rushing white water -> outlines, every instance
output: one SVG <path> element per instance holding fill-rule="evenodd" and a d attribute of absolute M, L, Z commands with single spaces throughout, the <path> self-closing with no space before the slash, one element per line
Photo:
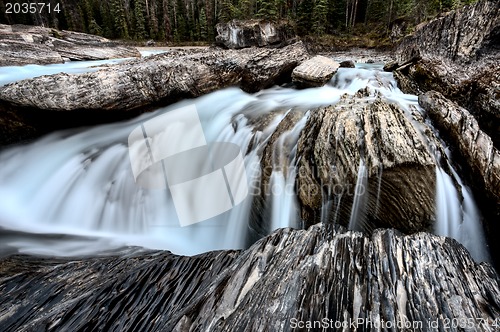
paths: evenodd
<path fill-rule="evenodd" d="M 449 165 L 453 178 L 447 174 L 444 170 L 438 167 L 436 170 L 436 216 L 435 233 L 439 235 L 454 238 L 465 246 L 476 261 L 490 261 L 483 230 L 480 221 L 480 215 L 470 189 L 464 185 L 462 181 L 454 169 Z M 459 186 L 462 199 L 460 203 L 458 188 Z"/>
<path fill-rule="evenodd" d="M 299 218 L 298 211 L 298 204 L 295 192 L 296 164 L 295 154 L 300 133 L 305 125 L 308 117 L 304 116 L 291 130 L 282 134 L 276 143 L 273 158 L 275 162 L 270 179 L 270 189 L 272 193 L 269 197 L 271 201 L 272 211 L 271 226 L 271 230 L 287 227 L 297 227 L 297 222 Z M 282 150 L 287 145 L 293 145 L 290 156 L 287 159 Z"/>
<path fill-rule="evenodd" d="M 211 250 L 244 247 L 253 195 L 260 189 L 260 152 L 284 116 L 283 109 L 294 109 L 304 112 L 304 116 L 290 131 L 283 133 L 276 143 L 274 167 L 269 180 L 277 192 L 266 199 L 271 217 L 270 228 L 297 226 L 299 220 L 296 195 L 293 191 L 296 174 L 295 153 L 298 137 L 307 119 L 307 110 L 336 103 L 344 93 L 352 94 L 366 87 L 377 93 L 407 110 L 418 107 L 417 96 L 403 94 L 397 87 L 391 73 L 382 72 L 380 65 L 363 65 L 364 69 L 340 69 L 329 84 L 323 87 L 302 90 L 280 87 L 274 87 L 252 95 L 235 88 L 224 89 L 196 99 L 181 102 L 126 122 L 97 126 L 90 129 L 76 129 L 52 133 L 30 144 L 11 148 L 0 153 L 0 229 L 9 234 L 0 245 L 0 250 L 10 247 L 22 252 L 39 253 L 59 256 L 97 254 L 127 245 L 170 250 L 182 254 L 194 254 Z M 243 153 L 250 194 L 246 200 L 228 212 L 203 222 L 181 228 L 169 190 L 149 190 L 136 186 L 130 164 L 127 142 L 128 135 L 140 124 L 161 114 L 190 104 L 196 105 L 207 143 L 222 141 L 237 144 Z M 464 244 L 477 242 L 476 238 L 464 237 L 464 232 L 479 234 L 478 213 L 469 190 L 462 186 L 463 204 L 458 200 L 449 176 L 438 168 L 436 172 L 438 179 L 437 199 L 438 233 L 455 237 Z M 7 82 L 49 73 L 94 70 L 91 66 L 106 63 L 94 62 L 46 66 L 6 67 L 0 69 L 0 84 Z M 331 201 L 326 198 L 321 220 L 336 221 L 343 197 L 336 197 Z M 357 195 L 352 210 L 351 229 L 363 228 L 357 222 L 367 199 L 364 195 Z M 456 209 L 463 209 L 463 225 L 460 229 L 442 225 L 441 220 L 458 220 Z M 361 159 L 358 174 L 358 187 L 366 186 L 366 167 Z M 250 120 L 261 115 L 269 115 L 271 119 L 264 127 L 258 127 Z M 291 154 L 287 155 L 280 150 L 286 143 Z M 27 77 L 20 74 L 26 68 L 30 72 Z"/>

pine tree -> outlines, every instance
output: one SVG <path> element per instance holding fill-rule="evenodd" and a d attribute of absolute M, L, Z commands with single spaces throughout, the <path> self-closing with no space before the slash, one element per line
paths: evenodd
<path fill-rule="evenodd" d="M 326 32 L 326 28 L 328 23 L 327 19 L 328 11 L 328 0 L 316 0 L 314 5 L 313 14 L 313 26 L 312 26 L 314 34 L 320 35 L 324 34 Z"/>
<path fill-rule="evenodd" d="M 258 8 L 257 17 L 262 19 L 269 20 L 274 20 L 277 18 L 278 14 L 276 3 L 276 0 L 258 0 Z"/>
<path fill-rule="evenodd" d="M 125 11 L 120 0 L 113 0 L 109 3 L 111 3 L 111 14 L 113 18 L 114 24 L 114 30 L 116 34 L 116 37 L 125 39 L 129 38 L 128 26 Z"/>
<path fill-rule="evenodd" d="M 312 28 L 313 24 L 312 15 L 313 17 L 313 2 L 305 0 L 301 2 L 298 7 L 297 12 L 298 19 L 297 20 L 297 31 L 299 35 L 305 35 L 309 34 Z"/>
<path fill-rule="evenodd" d="M 199 22 L 200 26 L 200 36 L 201 40 L 207 40 L 208 36 L 207 29 L 207 20 L 204 8 L 202 8 L 200 12 Z"/>
<path fill-rule="evenodd" d="M 134 0 L 135 28 L 135 38 L 140 40 L 144 40 L 146 38 L 145 21 L 144 17 L 145 5 L 144 0 Z"/>

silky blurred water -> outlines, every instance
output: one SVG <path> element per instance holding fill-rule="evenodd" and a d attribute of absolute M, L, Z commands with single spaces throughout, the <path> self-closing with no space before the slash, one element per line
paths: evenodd
<path fill-rule="evenodd" d="M 259 188 L 260 170 L 259 152 L 289 110 L 303 111 L 303 118 L 289 131 L 282 134 L 282 139 L 295 145 L 309 114 L 319 107 L 336 103 L 344 93 L 352 94 L 368 86 L 371 92 L 367 100 L 375 100 L 377 95 L 400 106 L 403 110 L 418 109 L 417 97 L 403 93 L 398 89 L 391 73 L 382 72 L 380 64 L 364 64 L 358 69 L 341 68 L 328 84 L 322 87 L 299 90 L 277 86 L 251 95 L 236 88 L 227 88 L 196 99 L 183 101 L 129 121 L 98 126 L 88 129 L 74 129 L 52 133 L 32 143 L 8 149 L 0 153 L 0 226 L 5 234 L 0 249 L 57 256 L 94 255 L 125 246 L 138 246 L 154 249 L 166 249 L 175 253 L 190 255 L 217 249 L 237 249 L 246 247 L 252 197 Z M 150 190 L 142 188 L 134 182 L 128 152 L 127 139 L 132 130 L 145 121 L 158 115 L 193 103 L 198 111 L 207 142 L 225 141 L 237 144 L 243 153 L 250 193 L 245 201 L 228 212 L 203 222 L 181 228 L 169 190 Z M 448 174 L 437 168 L 437 210 L 439 223 L 437 233 L 462 239 L 479 260 L 484 258 L 485 249 L 474 249 L 475 245 L 485 247 L 477 209 L 469 190 L 462 184 L 463 203 L 453 198 L 456 193 L 455 187 L 449 185 Z M 271 213 L 271 229 L 297 226 L 299 221 L 297 199 L 293 189 L 295 175 L 293 166 L 286 173 L 282 167 L 271 173 L 271 182 L 277 191 L 267 198 Z M 75 62 L 58 65 L 14 67 L 0 67 L 0 84 L 31 77 L 59 72 L 77 73 L 98 70 L 95 66 L 117 63 L 123 60 Z M 357 229 L 356 219 L 366 198 L 360 197 L 352 210 L 351 228 Z M 272 120 L 263 128 L 258 128 L 249 119 L 268 114 Z M 473 240 L 463 240 L 456 225 L 462 225 L 465 221 L 473 226 L 462 227 L 463 231 L 478 234 Z M 367 182 L 361 159 L 358 184 Z M 286 161 L 291 167 L 296 161 L 293 152 Z M 274 152 L 279 155 L 280 139 Z"/>

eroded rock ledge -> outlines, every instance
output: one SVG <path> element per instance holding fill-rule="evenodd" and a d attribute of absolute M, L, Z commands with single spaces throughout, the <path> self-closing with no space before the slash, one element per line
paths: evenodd
<path fill-rule="evenodd" d="M 14 25 L 13 26 L 0 24 L 0 66 L 8 66 L 34 64 L 45 64 L 62 63 L 66 60 L 99 60 L 119 58 L 140 57 L 140 54 L 136 48 L 121 46 L 105 38 L 88 34 L 69 31 L 64 31 L 36 26 Z"/>
<path fill-rule="evenodd" d="M 443 330 L 446 320 L 466 318 L 474 320 L 474 331 L 494 331 L 493 322 L 500 316 L 500 291 L 498 275 L 488 263 L 475 264 L 462 245 L 453 240 L 422 233 L 405 237 L 392 230 L 378 230 L 369 238 L 357 233 L 334 230 L 324 225 L 316 225 L 307 230 L 282 229 L 263 239 L 244 252 L 226 251 L 212 252 L 193 257 L 176 256 L 167 252 L 141 252 L 122 257 L 95 258 L 69 261 L 16 256 L 0 260 L 0 326 L 11 331 L 30 331 L 34 330 L 61 331 L 100 327 L 109 331 L 128 330 L 157 331 L 233 331 L 239 327 L 254 331 L 292 331 L 292 321 L 320 321 L 325 318 L 332 322 L 365 319 L 375 323 L 407 321 L 412 325 L 411 331 L 435 331 L 429 325 L 435 320 Z M 357 329 L 370 331 L 377 329 L 359 325 Z"/>

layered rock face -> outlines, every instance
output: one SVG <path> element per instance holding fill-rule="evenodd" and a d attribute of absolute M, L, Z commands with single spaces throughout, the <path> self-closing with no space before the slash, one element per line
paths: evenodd
<path fill-rule="evenodd" d="M 400 82 L 401 87 L 407 92 L 417 93 L 433 90 L 442 93 L 445 97 L 453 100 L 469 110 L 477 119 L 482 129 L 491 136 L 496 147 L 500 147 L 500 103 L 498 95 L 500 84 L 500 47 L 500 3 L 495 0 L 482 0 L 477 3 L 449 13 L 417 28 L 414 34 L 405 38 L 398 47 L 396 54 L 400 68 L 396 69 L 395 76 Z"/>
<path fill-rule="evenodd" d="M 375 101 L 363 99 L 359 94 L 353 97 L 344 96 L 339 103 L 311 113 L 299 140 L 297 149 L 298 173 L 296 186 L 302 206 L 302 218 L 310 223 L 318 222 L 320 217 L 325 198 L 332 201 L 328 220 L 348 226 L 352 217 L 358 217 L 357 225 L 349 225 L 355 229 L 370 231 L 378 227 L 393 227 L 405 232 L 414 232 L 429 229 L 434 220 L 435 172 L 436 164 L 427 147 L 429 142 L 416 128 L 398 107 L 380 99 Z M 353 208 L 356 200 L 358 205 Z"/>
<path fill-rule="evenodd" d="M 34 64 L 43 64 L 62 63 L 66 60 L 98 60 L 118 58 L 140 57 L 140 53 L 135 48 L 120 46 L 110 40 L 100 37 L 77 32 L 63 31 L 35 26 L 13 25 L 0 25 L 0 66 L 8 66 Z"/>
<path fill-rule="evenodd" d="M 240 49 L 254 46 L 259 47 L 269 46 L 274 47 L 284 46 L 296 41 L 296 37 L 293 26 L 286 22 L 277 22 L 250 20 L 245 21 L 233 20 L 229 22 L 217 24 L 216 28 L 217 32 L 216 40 L 216 44 L 223 47 L 233 49 Z"/>
<path fill-rule="evenodd" d="M 187 52 L 173 51 L 143 59 L 133 60 L 115 65 L 96 72 L 72 75 L 63 73 L 20 81 L 0 87 L 0 101 L 4 103 L 3 114 L 16 114 L 17 118 L 2 116 L 8 131 L 12 131 L 20 125 L 32 126 L 43 129 L 55 122 L 80 125 L 119 120 L 155 106 L 169 104 L 181 99 L 196 97 L 226 87 L 236 85 L 247 91 L 256 91 L 284 81 L 291 80 L 292 69 L 310 57 L 301 42 L 278 49 L 266 49 L 252 48 L 241 50 L 212 50 Z"/>
<path fill-rule="evenodd" d="M 305 231 L 282 229 L 258 242 L 246 251 L 212 252 L 193 257 L 176 256 L 167 252 L 144 252 L 124 254 L 120 257 L 95 258 L 67 261 L 16 256 L 0 260 L 0 294 L 8 294 L 0 304 L 0 326 L 9 331 L 32 331 L 41 329 L 51 331 L 84 330 L 98 326 L 110 331 L 136 330 L 145 331 L 235 331 L 242 327 L 247 331 L 294 331 L 308 321 L 315 325 L 313 331 L 326 327 L 332 330 L 352 330 L 375 331 L 383 328 L 413 331 L 436 331 L 450 326 L 453 319 L 462 325 L 451 330 L 495 331 L 500 313 L 500 292 L 498 276 L 488 263 L 476 264 L 462 246 L 453 240 L 422 233 L 405 237 L 391 230 L 377 231 L 369 238 L 357 233 L 316 225 Z"/>

